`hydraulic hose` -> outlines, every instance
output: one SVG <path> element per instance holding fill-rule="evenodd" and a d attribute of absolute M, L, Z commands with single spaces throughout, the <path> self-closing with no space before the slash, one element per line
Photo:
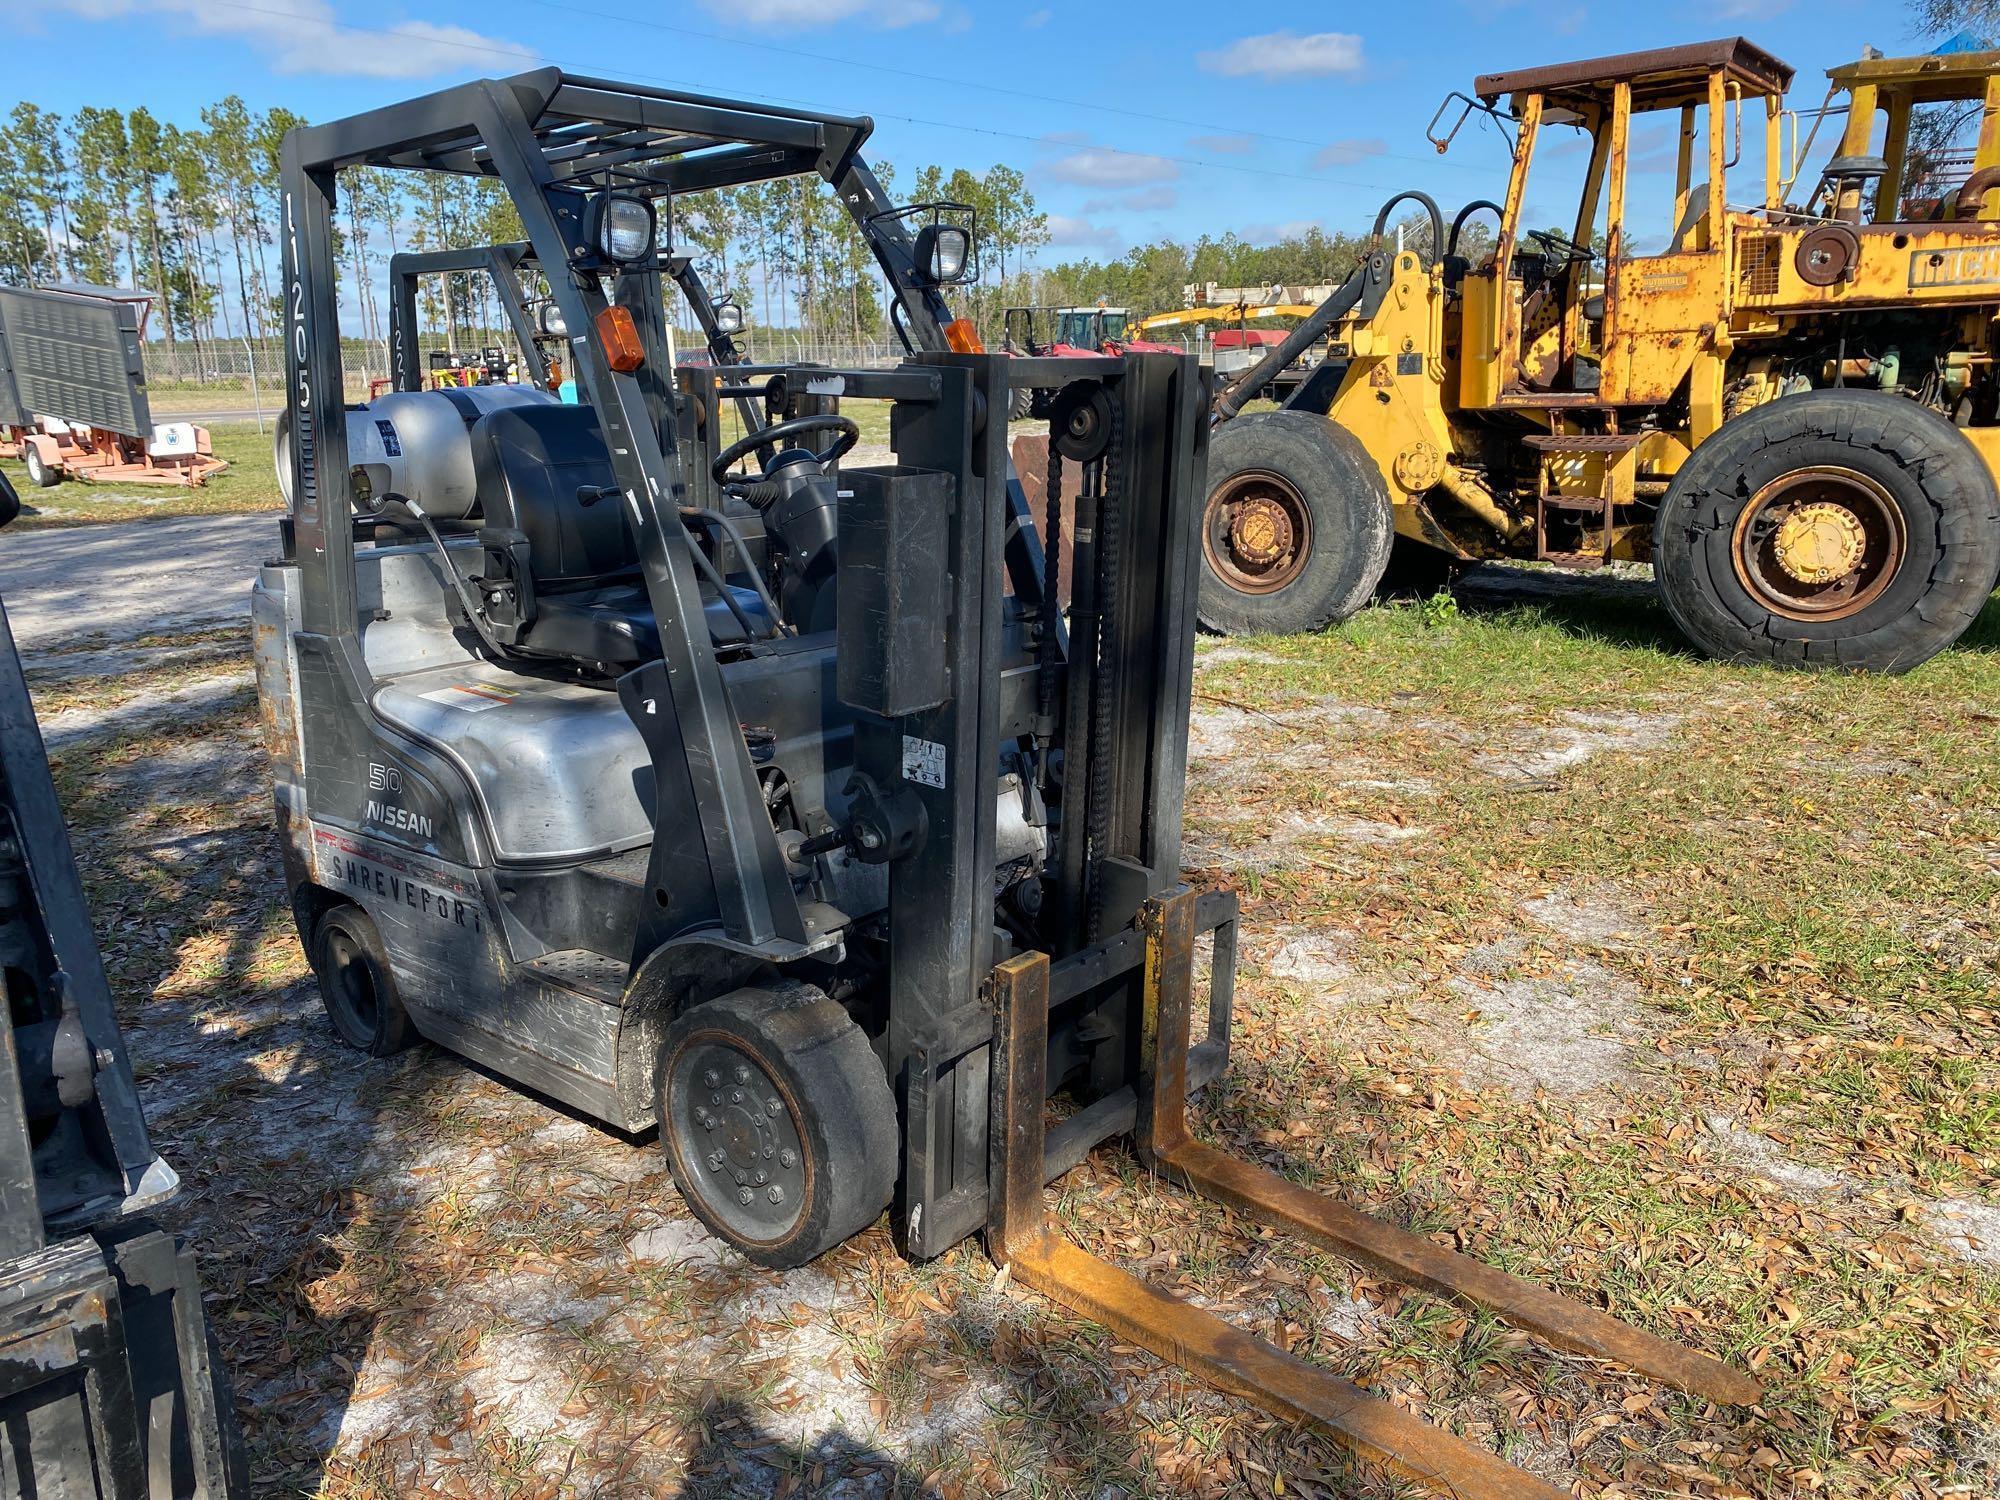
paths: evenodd
<path fill-rule="evenodd" d="M 1504 208 L 1493 200 L 1475 199 L 1463 206 L 1452 222 L 1447 236 L 1445 252 L 1447 256 L 1456 255 L 1458 243 L 1463 226 L 1470 216 L 1479 210 L 1487 210 L 1504 220 Z"/>
<path fill-rule="evenodd" d="M 1442 213 L 1435 200 L 1420 190 L 1408 190 L 1399 193 L 1385 202 L 1375 218 L 1371 231 L 1371 238 L 1379 241 L 1384 234 L 1390 212 L 1397 204 L 1406 201 L 1418 202 L 1427 212 L 1432 232 L 1429 254 L 1430 258 L 1425 264 L 1426 270 L 1433 266 L 1444 252 L 1446 237 Z"/>

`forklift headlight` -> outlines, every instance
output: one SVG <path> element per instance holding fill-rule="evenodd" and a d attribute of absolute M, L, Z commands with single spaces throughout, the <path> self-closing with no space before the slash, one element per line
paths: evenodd
<path fill-rule="evenodd" d="M 568 335 L 566 321 L 559 306 L 551 301 L 542 303 L 538 313 L 538 330 L 543 337 L 554 339 L 566 339 Z"/>
<path fill-rule="evenodd" d="M 955 285 L 966 279 L 971 257 L 971 233 L 964 226 L 949 224 L 930 224 L 920 229 L 916 241 L 916 258 L 921 272 L 932 286 Z"/>
<path fill-rule="evenodd" d="M 596 248 L 608 260 L 620 265 L 628 265 L 647 259 L 655 249 L 656 221 L 653 207 L 647 200 L 631 194 L 607 192 L 596 198 L 592 238 Z"/>
<path fill-rule="evenodd" d="M 742 307 L 731 299 L 714 304 L 713 315 L 716 332 L 727 335 L 733 335 L 741 332 L 745 326 Z"/>

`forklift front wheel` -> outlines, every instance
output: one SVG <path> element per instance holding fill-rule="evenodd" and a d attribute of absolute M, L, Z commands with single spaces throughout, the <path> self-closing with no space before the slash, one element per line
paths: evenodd
<path fill-rule="evenodd" d="M 347 1044 L 374 1057 L 386 1057 L 407 1048 L 414 1039 L 409 1017 L 399 997 L 387 954 L 371 919 L 357 906 L 343 903 L 324 912 L 314 926 L 310 953 L 325 1008 L 336 1031 Z"/>
<path fill-rule="evenodd" d="M 890 1202 L 897 1174 L 899 1136 L 895 1104 L 880 1062 L 862 1031 L 839 1004 L 806 983 L 780 983 L 734 991 L 686 1010 L 667 1030 L 658 1065 L 658 1117 L 670 1167 L 688 1208 L 712 1231 L 758 1265 L 786 1270 L 812 1260 L 871 1224 Z"/>

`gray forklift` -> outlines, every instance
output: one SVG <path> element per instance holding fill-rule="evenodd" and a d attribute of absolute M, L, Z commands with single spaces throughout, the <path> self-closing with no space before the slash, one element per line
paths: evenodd
<path fill-rule="evenodd" d="M 210 1332 L 193 1250 L 151 1217 L 179 1191 L 179 1177 L 151 1144 L 18 653 L 0 604 L 0 994 L 7 1012 L 0 1020 L 0 1496 L 116 1500 L 236 1500 L 247 1493 L 247 1467 L 226 1373 Z M 10 484 L 0 475 L 0 514 L 10 520 L 20 507 Z"/>
<path fill-rule="evenodd" d="M 1184 882 L 1179 859 L 1210 389 L 1193 358 L 988 355 L 945 297 L 976 272 L 976 224 L 960 205 L 893 205 L 861 155 L 870 121 L 646 88 L 545 68 L 290 132 L 283 145 L 283 240 L 293 438 L 281 558 L 262 570 L 254 595 L 256 665 L 291 901 L 334 1028 L 358 1050 L 382 1057 L 424 1037 L 628 1133 L 656 1129 L 685 1204 L 715 1235 L 765 1267 L 799 1266 L 887 1215 L 899 1249 L 924 1260 L 977 1233 L 1018 1278 L 1162 1355 L 1452 1495 L 1549 1497 L 1553 1488 L 1077 1248 L 1045 1214 L 1042 1188 L 1117 1136 L 1166 1177 L 1418 1285 L 1495 1310 L 1549 1342 L 1727 1401 L 1754 1401 L 1758 1386 L 1725 1364 L 1513 1279 L 1201 1144 L 1186 1129 L 1186 1096 L 1226 1068 L 1237 926 L 1234 895 Z M 548 288 L 583 399 L 569 406 L 530 384 L 421 392 L 406 361 L 399 389 L 351 411 L 339 403 L 336 176 L 352 165 L 490 175 L 509 193 Z M 676 195 L 799 174 L 827 182 L 878 260 L 907 357 L 890 369 L 669 362 L 665 301 L 676 287 L 713 337 L 716 311 L 690 292 L 670 239 Z M 1008 461 L 1005 413 L 1020 389 L 1051 389 L 1049 496 L 1074 465 L 1082 494 L 1036 523 Z M 892 463 L 854 464 L 854 401 L 889 403 Z"/>

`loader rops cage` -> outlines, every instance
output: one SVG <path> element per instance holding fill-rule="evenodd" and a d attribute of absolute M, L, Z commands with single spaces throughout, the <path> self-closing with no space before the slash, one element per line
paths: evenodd
<path fill-rule="evenodd" d="M 544 69 L 293 132 L 284 143 L 284 240 L 295 436 L 283 558 L 261 573 L 255 607 L 257 669 L 291 898 L 333 1022 L 347 1041 L 379 1056 L 424 1035 L 629 1132 L 656 1127 L 686 1206 L 721 1238 L 764 1266 L 796 1266 L 888 1215 L 899 1248 L 925 1259 L 978 1232 L 1018 1278 L 1173 1360 L 1456 1496 L 1555 1496 L 1556 1490 L 1071 1245 L 1044 1214 L 1042 1187 L 1121 1133 L 1173 1180 L 1412 1283 L 1492 1309 L 1548 1341 L 1725 1401 L 1754 1401 L 1759 1388 L 1727 1365 L 1520 1282 L 1198 1144 L 1185 1130 L 1185 1096 L 1226 1066 L 1238 912 L 1232 894 L 1188 887 L 1178 864 L 1209 382 L 1189 356 L 1013 358 L 983 352 L 943 298 L 971 261 L 971 226 L 949 205 L 893 206 L 860 155 L 869 121 L 646 89 Z M 400 392 L 340 411 L 333 224 L 336 173 L 355 165 L 490 174 L 512 197 L 564 328 L 582 403 L 519 386 Z M 794 174 L 818 174 L 861 227 L 887 281 L 909 357 L 890 370 L 721 364 L 670 371 L 664 356 L 676 194 Z M 1051 389 L 1052 480 L 1082 470 L 1067 551 L 1039 531 L 1007 462 L 1005 417 L 1012 389 Z M 889 403 L 891 462 L 853 463 L 855 401 Z M 1195 1015 L 1199 936 L 1213 953 L 1206 1005 Z M 712 339 L 716 312 L 680 283 Z"/>
<path fill-rule="evenodd" d="M 1519 558 L 1583 569 L 1650 561 L 1665 606 L 1690 641 L 1709 656 L 1793 666 L 1905 671 L 1956 641 L 1986 603 L 2000 568 L 2000 386 L 1992 373 L 2000 295 L 2000 52 L 1866 61 L 1832 71 L 1834 89 L 1801 140 L 1786 141 L 1788 66 L 1741 38 L 1485 75 L 1438 112 L 1432 139 L 1443 150 L 1472 115 L 1507 137 L 1512 162 L 1500 200 L 1468 203 L 1449 223 L 1424 193 L 1401 194 L 1376 222 L 1377 244 L 1347 283 L 1220 399 L 1205 525 L 1204 622 L 1224 630 L 1301 630 L 1344 618 L 1366 602 L 1395 549 L 1446 571 L 1479 558 Z M 1966 180 L 1907 192 L 1912 111 L 1953 101 L 1982 120 Z M 1337 349 L 1274 413 L 1236 415 L 1313 338 Z M 1397 251 L 1379 243 L 1390 210 L 1407 200 L 1430 219 L 1428 243 Z M 1674 141 L 1671 194 L 1645 167 L 1647 130 Z M 1477 213 L 1498 220 L 1490 255 L 1460 254 L 1463 226 Z M 1560 229 L 1532 227 L 1536 202 L 1575 203 Z M 1828 160 L 1811 174 L 1815 138 L 1839 135 Z"/>

